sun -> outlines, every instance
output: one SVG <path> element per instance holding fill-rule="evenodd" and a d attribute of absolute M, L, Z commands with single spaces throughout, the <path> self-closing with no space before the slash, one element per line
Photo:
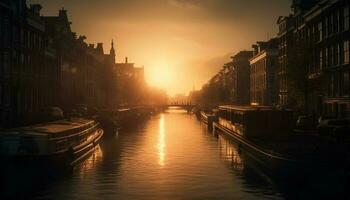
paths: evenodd
<path fill-rule="evenodd" d="M 149 79 L 148 78 L 149 83 L 153 86 L 156 86 L 164 89 L 167 90 L 171 89 L 173 82 L 174 84 L 174 79 L 176 78 L 172 68 L 169 64 L 165 64 L 165 62 L 159 62 L 161 61 L 157 62 L 151 66 L 150 67 L 148 75 Z"/>

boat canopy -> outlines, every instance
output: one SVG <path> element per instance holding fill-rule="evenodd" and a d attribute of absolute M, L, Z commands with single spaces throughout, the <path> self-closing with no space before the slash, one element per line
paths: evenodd
<path fill-rule="evenodd" d="M 293 110 L 278 110 L 268 106 L 235 106 L 227 105 L 225 106 L 220 106 L 219 111 L 220 123 L 226 127 L 243 136 L 251 137 L 262 136 L 279 136 L 284 135 L 292 130 L 294 125 L 293 114 Z"/>

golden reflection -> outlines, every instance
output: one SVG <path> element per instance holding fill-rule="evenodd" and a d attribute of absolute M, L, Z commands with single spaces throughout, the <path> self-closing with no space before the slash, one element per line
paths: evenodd
<path fill-rule="evenodd" d="M 158 148 L 159 160 L 158 162 L 160 166 L 164 166 L 165 154 L 165 135 L 164 118 L 164 114 L 162 114 L 160 120 L 159 125 L 159 129 L 158 146 L 157 144 Z"/>
<path fill-rule="evenodd" d="M 239 171 L 243 171 L 244 167 L 244 164 L 241 157 L 237 146 L 228 141 L 227 139 L 221 136 L 219 136 L 219 140 L 220 150 L 221 156 L 226 160 L 230 162 L 233 168 Z"/>
<path fill-rule="evenodd" d="M 94 150 L 94 151 L 80 166 L 80 175 L 82 176 L 87 172 L 94 168 L 97 164 L 98 163 L 103 160 L 102 159 L 103 155 L 100 145 L 97 145 Z"/>

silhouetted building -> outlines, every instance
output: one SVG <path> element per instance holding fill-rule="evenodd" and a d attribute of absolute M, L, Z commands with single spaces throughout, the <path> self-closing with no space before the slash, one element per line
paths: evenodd
<path fill-rule="evenodd" d="M 267 42 L 258 42 L 257 45 L 253 45 L 254 50 L 254 54 L 250 61 L 250 91 L 251 95 L 250 96 L 252 105 L 272 105 L 276 104 L 276 81 L 275 79 L 276 75 L 276 71 L 278 63 L 278 41 L 275 37 Z"/>
<path fill-rule="evenodd" d="M 350 36 L 349 32 L 350 24 L 349 10 L 350 2 L 345 0 L 324 0 L 317 4 L 304 14 L 305 24 L 299 32 L 303 34 L 304 40 L 300 39 L 307 45 L 306 50 L 311 54 L 307 58 L 308 80 L 309 78 L 308 91 L 308 102 L 309 112 L 319 115 L 323 114 L 335 117 L 349 117 L 350 106 L 349 91 L 349 62 L 350 58 L 349 53 L 349 44 Z"/>
<path fill-rule="evenodd" d="M 285 17 L 279 17 L 277 23 L 279 27 L 278 38 L 278 66 L 277 70 L 278 92 L 278 105 L 282 106 L 293 107 L 295 103 L 296 99 L 294 99 L 291 90 L 293 86 L 291 83 L 291 76 L 293 67 L 296 67 L 294 62 L 293 64 L 294 42 L 294 17 L 290 16 Z"/>
<path fill-rule="evenodd" d="M 60 83 L 61 85 L 60 90 L 56 91 L 60 94 L 60 105 L 66 108 L 73 104 L 84 103 L 78 100 L 83 97 L 79 89 L 83 87 L 83 85 L 78 83 L 78 74 L 80 71 L 76 65 L 75 67 L 72 63 L 81 58 L 75 51 L 75 43 L 76 35 L 72 32 L 68 18 L 66 9 L 60 9 L 58 16 L 42 16 L 43 21 L 44 20 L 46 28 L 46 34 L 52 39 L 48 42 L 51 42 L 58 53 L 60 64 L 61 81 Z"/>
<path fill-rule="evenodd" d="M 118 104 L 123 105 L 128 105 L 126 104 L 133 105 L 141 103 L 143 103 L 141 101 L 145 94 L 145 87 L 146 85 L 144 77 L 144 69 L 143 67 L 139 68 L 135 67 L 135 64 L 128 61 L 128 57 L 126 57 L 124 63 L 116 63 L 116 71 L 118 78 L 117 77 L 118 85 Z"/>
<path fill-rule="evenodd" d="M 59 91 L 60 97 L 60 104 L 66 111 L 78 104 L 85 104 L 90 108 L 96 108 L 107 107 L 111 104 L 110 102 L 115 98 L 116 88 L 116 78 L 113 73 L 115 65 L 115 55 L 114 44 L 112 40 L 112 47 L 109 54 L 104 54 L 103 45 L 102 43 L 98 43 L 95 48 L 93 44 L 89 45 L 85 43 L 86 36 L 81 36 L 77 37 L 75 33 L 72 32 L 66 9 L 60 9 L 58 16 L 44 16 L 41 18 L 45 21 L 46 29 L 46 33 L 52 40 L 53 45 L 57 51 L 60 59 L 61 72 L 61 87 Z"/>
<path fill-rule="evenodd" d="M 280 27 L 279 36 L 279 72 L 278 76 L 280 85 L 279 90 L 279 105 L 291 104 L 290 100 L 292 96 L 299 106 L 302 105 L 306 113 L 315 117 L 322 115 L 329 115 L 335 117 L 348 117 L 350 104 L 349 95 L 349 1 L 343 0 L 295 0 L 292 5 L 293 13 L 288 17 L 280 17 L 278 23 Z M 290 96 L 290 90 L 294 91 Z"/>
<path fill-rule="evenodd" d="M 249 105 L 250 103 L 250 66 L 249 59 L 251 59 L 253 55 L 253 51 L 241 51 L 235 55 L 231 57 L 232 59 L 232 65 L 231 63 L 232 71 L 232 98 L 233 104 L 240 105 Z"/>
<path fill-rule="evenodd" d="M 45 25 L 40 16 L 41 5 L 34 4 L 27 8 L 25 0 L 15 0 L 11 1 L 2 1 L 0 4 L 0 45 L 1 81 L 0 90 L 1 126 L 12 126 L 25 124 L 35 122 L 41 109 L 45 107 L 57 105 L 58 94 L 56 92 L 59 87 L 59 66 L 56 51 L 52 48 L 48 42 L 49 38 L 45 34 Z"/>

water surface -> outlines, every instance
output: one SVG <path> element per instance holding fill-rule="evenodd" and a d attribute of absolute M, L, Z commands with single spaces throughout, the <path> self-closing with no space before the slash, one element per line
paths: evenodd
<path fill-rule="evenodd" d="M 295 196 L 308 198 L 312 197 L 312 191 L 309 195 L 286 194 L 282 188 L 251 163 L 244 153 L 238 151 L 236 145 L 228 139 L 222 136 L 215 136 L 207 131 L 205 127 L 193 116 L 181 110 L 170 110 L 164 113 L 159 114 L 127 131 L 121 131 L 114 137 L 105 138 L 93 155 L 75 169 L 73 175 L 64 178 L 49 185 L 35 196 L 36 199 L 74 199 L 78 200 L 95 199 L 218 199 L 295 199 Z"/>

